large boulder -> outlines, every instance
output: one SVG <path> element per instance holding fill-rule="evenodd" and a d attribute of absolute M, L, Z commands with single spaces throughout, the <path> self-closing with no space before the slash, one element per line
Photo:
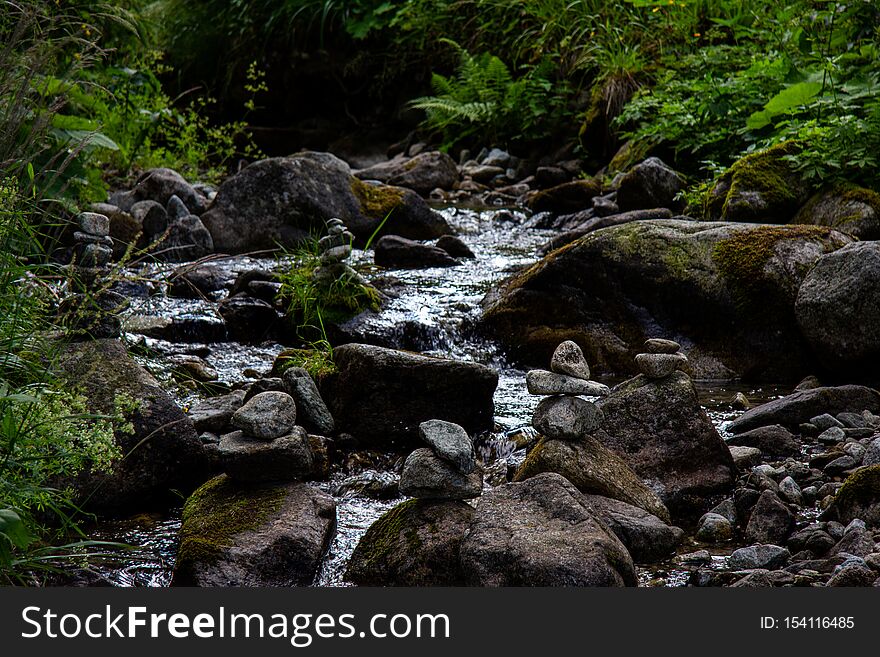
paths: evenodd
<path fill-rule="evenodd" d="M 581 345 L 596 373 L 635 373 L 634 358 L 647 338 L 663 335 L 685 344 L 695 375 L 701 378 L 795 379 L 809 373 L 813 363 L 794 317 L 794 304 L 800 284 L 820 256 L 851 242 L 852 238 L 823 227 L 801 226 L 762 226 L 669 219 L 634 222 L 600 229 L 546 256 L 540 262 L 505 282 L 483 300 L 483 327 L 497 337 L 514 356 L 531 363 L 546 363 L 557 344 L 569 338 Z"/>
<path fill-rule="evenodd" d="M 635 561 L 643 563 L 660 561 L 668 557 L 683 540 L 684 534 L 682 529 L 667 524 L 659 518 L 643 509 L 621 501 L 597 495 L 585 495 L 586 502 L 593 512 L 604 522 L 626 547 Z"/>
<path fill-rule="evenodd" d="M 706 512 L 707 498 L 729 491 L 734 482 L 737 471 L 728 448 L 721 438 L 699 402 L 692 380 L 682 372 L 676 372 L 664 379 L 650 380 L 640 375 L 617 386 L 610 395 L 598 402 L 606 418 L 597 436 L 606 446 L 618 452 L 632 468 L 659 495 L 674 517 L 692 517 Z"/>
<path fill-rule="evenodd" d="M 462 362 L 363 344 L 349 344 L 334 348 L 333 358 L 338 371 L 320 380 L 321 395 L 327 401 L 339 432 L 350 433 L 365 446 L 390 447 L 402 449 L 422 446 L 418 431 L 419 425 L 427 420 L 440 419 L 460 425 L 470 434 L 492 429 L 494 414 L 493 396 L 498 380 L 497 372 L 488 367 L 470 362 Z"/>
<path fill-rule="evenodd" d="M 543 438 L 530 452 L 514 477 L 514 481 L 523 481 L 546 472 L 552 472 L 562 475 L 583 493 L 599 495 L 628 503 L 664 520 L 669 521 L 669 512 L 661 500 L 632 470 L 622 458 L 590 436 L 577 440 L 560 440 Z"/>
<path fill-rule="evenodd" d="M 685 203 L 676 197 L 685 187 L 684 180 L 672 169 L 657 157 L 650 157 L 634 167 L 619 179 L 617 189 L 617 205 L 622 212 L 655 208 L 668 208 L 680 211 L 684 209 Z"/>
<path fill-rule="evenodd" d="M 381 233 L 392 233 L 413 239 L 431 239 L 452 232 L 445 220 L 431 209 L 415 192 L 403 188 L 368 184 L 353 176 L 347 164 L 329 154 L 308 152 L 289 157 L 274 158 L 257 161 L 223 182 L 210 208 L 201 218 L 213 237 L 215 250 L 222 252 L 234 253 L 294 246 L 314 235 L 324 233 L 326 220 L 339 217 L 360 242 L 366 241 L 383 222 Z"/>
<path fill-rule="evenodd" d="M 796 318 L 805 336 L 825 369 L 833 373 L 847 373 L 877 381 L 880 362 L 880 245 L 876 242 L 858 242 L 821 257 L 803 281 L 797 296 L 795 307 Z"/>
<path fill-rule="evenodd" d="M 425 197 L 435 189 L 451 190 L 459 178 L 458 169 L 454 160 L 447 154 L 437 151 L 430 151 L 408 158 L 402 155 L 368 168 L 355 171 L 354 175 L 363 180 L 374 180 L 387 184 L 411 189 Z"/>
<path fill-rule="evenodd" d="M 861 414 L 865 410 L 880 414 L 880 393 L 868 387 L 853 385 L 834 387 L 820 387 L 797 392 L 750 409 L 732 422 L 727 428 L 730 433 L 741 434 L 757 428 L 773 425 L 781 425 L 791 430 L 797 430 L 800 424 L 809 422 L 811 418 L 827 413 L 833 415 L 848 412 Z"/>
<path fill-rule="evenodd" d="M 801 176 L 784 157 L 799 153 L 802 147 L 796 142 L 789 141 L 746 156 L 734 163 L 718 180 L 710 192 L 706 203 L 707 218 L 714 221 L 722 221 L 781 224 L 787 223 L 793 218 L 800 207 L 808 200 L 810 189 Z"/>
<path fill-rule="evenodd" d="M 222 475 L 207 482 L 188 499 L 184 507 L 180 536 L 180 545 L 173 580 L 174 585 L 211 587 L 248 586 L 271 586 L 276 587 L 307 586 L 312 583 L 335 531 L 336 521 L 336 507 L 332 497 L 303 483 L 294 483 L 252 486 L 236 483 Z"/>
<path fill-rule="evenodd" d="M 67 344 L 62 350 L 59 363 L 61 370 L 71 386 L 82 390 L 93 412 L 114 416 L 122 408 L 132 431 L 117 430 L 116 441 L 123 456 L 110 473 L 89 472 L 80 476 L 74 484 L 82 504 L 87 510 L 110 515 L 140 512 L 154 508 L 165 508 L 180 500 L 176 491 L 190 492 L 208 477 L 208 459 L 198 438 L 193 422 L 163 389 L 156 379 L 130 357 L 123 343 L 113 338 Z"/>
<path fill-rule="evenodd" d="M 837 185 L 814 195 L 797 213 L 791 223 L 828 226 L 863 240 L 880 240 L 880 194 L 871 190 L 851 185 Z"/>
<path fill-rule="evenodd" d="M 520 483 L 504 484 L 491 490 L 481 498 L 461 548 L 461 563 L 469 584 L 476 586 L 637 586 L 637 580 L 632 558 L 622 543 L 594 513 L 584 495 L 562 476 L 547 472 Z"/>
<path fill-rule="evenodd" d="M 366 586 L 461 586 L 466 583 L 460 564 L 460 547 L 474 514 L 474 508 L 462 501 L 441 501 L 412 499 L 402 503 L 388 511 L 370 526 L 355 548 L 348 566 L 346 578 L 357 585 Z"/>

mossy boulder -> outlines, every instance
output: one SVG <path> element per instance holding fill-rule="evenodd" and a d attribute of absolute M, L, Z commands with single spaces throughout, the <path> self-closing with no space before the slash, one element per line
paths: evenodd
<path fill-rule="evenodd" d="M 836 494 L 830 507 L 826 510 L 824 517 L 837 520 L 845 525 L 855 519 L 861 519 L 870 527 L 880 527 L 880 464 L 861 468 L 849 476 Z"/>
<path fill-rule="evenodd" d="M 180 536 L 180 545 L 172 585 L 183 586 L 307 586 L 312 583 L 335 531 L 336 521 L 336 507 L 332 497 L 303 483 L 248 485 L 235 482 L 225 475 L 220 475 L 200 487 L 187 501 L 184 507 Z"/>
<path fill-rule="evenodd" d="M 533 212 L 541 212 L 546 211 L 558 214 L 574 213 L 591 207 L 593 197 L 600 195 L 602 191 L 600 182 L 593 178 L 572 181 L 531 194 L 526 200 L 526 204 Z"/>
<path fill-rule="evenodd" d="M 544 438 L 532 449 L 514 477 L 514 481 L 523 481 L 546 472 L 554 472 L 563 476 L 585 494 L 599 495 L 631 504 L 666 521 L 670 518 L 668 510 L 660 499 L 632 470 L 622 458 L 589 435 L 579 440 L 560 440 Z"/>
<path fill-rule="evenodd" d="M 795 380 L 811 372 L 813 364 L 794 317 L 794 302 L 802 280 L 819 257 L 853 240 L 826 227 L 754 225 L 672 219 L 637 221 L 597 230 L 545 256 L 540 262 L 507 280 L 483 299 L 482 328 L 497 338 L 514 358 L 539 367 L 546 363 L 558 343 L 570 339 L 581 345 L 590 364 L 598 374 L 635 374 L 634 358 L 647 338 L 660 336 L 674 339 L 686 347 L 696 377 Z"/>
<path fill-rule="evenodd" d="M 356 547 L 349 563 L 346 578 L 356 584 L 364 586 L 460 586 L 466 583 L 460 564 L 460 547 L 474 514 L 474 508 L 464 502 L 411 499 L 392 508 L 371 525 Z"/>
<path fill-rule="evenodd" d="M 875 191 L 849 184 L 840 184 L 815 194 L 797 213 L 791 223 L 813 225 L 828 226 L 863 240 L 880 240 L 880 195 Z"/>
<path fill-rule="evenodd" d="M 132 359 L 123 343 L 113 338 L 70 343 L 63 348 L 59 363 L 61 371 L 72 387 L 82 390 L 93 412 L 113 416 L 121 411 L 131 425 L 131 431 L 119 430 L 115 437 L 123 456 L 110 473 L 85 472 L 72 483 L 85 510 L 108 515 L 117 515 L 167 508 L 179 501 L 177 491 L 188 493 L 209 477 L 209 460 L 199 440 L 193 422 L 162 388 L 156 379 Z"/>
<path fill-rule="evenodd" d="M 271 158 L 255 162 L 222 183 L 213 202 L 201 219 L 213 238 L 215 249 L 220 252 L 235 253 L 295 246 L 317 234 L 323 234 L 327 219 L 341 218 L 359 242 L 365 242 L 390 214 L 382 229 L 383 233 L 392 233 L 413 239 L 432 239 L 452 231 L 443 217 L 429 208 L 423 199 L 412 190 L 384 185 L 371 185 L 354 177 L 348 165 L 330 154 L 306 152 L 289 157 Z"/>
<path fill-rule="evenodd" d="M 706 203 L 707 220 L 718 221 L 783 224 L 788 223 L 809 197 L 810 188 L 785 158 L 797 154 L 802 148 L 798 142 L 789 141 L 746 156 L 734 163 L 721 177 L 710 191 Z"/>
<path fill-rule="evenodd" d="M 692 381 L 684 372 L 676 372 L 664 379 L 650 380 L 641 375 L 615 386 L 610 395 L 598 403 L 606 418 L 597 437 L 607 447 L 617 452 L 632 469 L 656 493 L 669 509 L 673 518 L 691 519 L 706 512 L 708 498 L 729 492 L 738 473 L 729 450 L 700 404 Z"/>

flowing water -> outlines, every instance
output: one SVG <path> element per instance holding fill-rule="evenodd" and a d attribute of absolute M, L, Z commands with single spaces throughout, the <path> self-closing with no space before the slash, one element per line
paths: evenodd
<path fill-rule="evenodd" d="M 528 226 L 527 216 L 518 210 L 445 208 L 440 211 L 477 256 L 457 267 L 383 272 L 372 264 L 372 254 L 355 250 L 352 264 L 368 278 L 380 278 L 390 297 L 379 313 L 364 313 L 341 327 L 355 340 L 487 364 L 499 371 L 499 382 L 495 397 L 495 431 L 478 439 L 478 451 L 490 470 L 502 478 L 507 468 L 516 466 L 524 457 L 524 450 L 516 451 L 508 435 L 530 429 L 531 414 L 540 400 L 525 391 L 525 373 L 508 365 L 493 343 L 477 338 L 470 329 L 479 312 L 479 303 L 487 291 L 512 272 L 536 261 L 536 251 L 553 233 Z M 185 327 L 188 323 L 210 333 L 220 322 L 215 299 L 183 300 L 162 294 L 162 281 L 169 269 L 147 265 L 127 272 L 153 295 L 134 298 L 127 321 L 128 338 L 143 356 L 140 361 L 162 379 L 184 408 L 199 398 L 193 390 L 176 386 L 168 374 L 167 356 L 184 353 L 200 355 L 218 372 L 222 383 L 236 385 L 268 371 L 281 344 L 244 345 L 232 342 L 207 343 L 162 341 L 142 335 L 158 318 L 173 319 Z M 139 546 L 123 566 L 107 565 L 101 573 L 117 586 L 168 586 L 176 552 L 179 514 L 161 518 L 141 517 L 122 523 L 103 524 L 99 537 Z M 355 495 L 337 496 L 337 533 L 314 584 L 321 586 L 344 586 L 344 568 L 360 537 L 379 516 L 401 500 L 378 501 Z M 742 391 L 753 401 L 763 401 L 789 392 L 772 386 L 762 388 L 698 382 L 701 400 L 720 432 L 736 414 L 730 403 L 736 393 Z M 670 563 L 642 569 L 641 580 L 681 586 L 688 574 Z M 241 270 L 277 268 L 278 261 L 238 257 L 219 262 L 231 282 Z M 332 495 L 347 473 L 335 471 L 329 481 L 315 484 Z M 724 555 L 717 556 L 718 567 L 724 566 Z"/>

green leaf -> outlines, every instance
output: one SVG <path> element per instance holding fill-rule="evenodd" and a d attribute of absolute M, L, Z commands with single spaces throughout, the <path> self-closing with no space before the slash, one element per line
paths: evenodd
<path fill-rule="evenodd" d="M 20 549 L 24 549 L 34 540 L 28 532 L 23 522 L 17 513 L 10 509 L 0 509 L 0 535 L 5 536 L 12 545 Z"/>
<path fill-rule="evenodd" d="M 786 87 L 778 93 L 765 105 L 765 109 L 775 115 L 784 113 L 792 109 L 806 104 L 819 94 L 822 89 L 822 84 L 818 82 L 808 82 L 799 83 Z"/>

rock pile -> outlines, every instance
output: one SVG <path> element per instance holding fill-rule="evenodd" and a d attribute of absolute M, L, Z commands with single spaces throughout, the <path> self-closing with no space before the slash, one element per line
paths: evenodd
<path fill-rule="evenodd" d="M 481 495 L 483 486 L 482 471 L 477 465 L 472 440 L 464 429 L 455 423 L 434 419 L 419 424 L 419 435 L 429 447 L 414 450 L 405 461 L 399 484 L 401 494 L 421 499 L 442 500 L 462 500 L 475 498 Z"/>
<path fill-rule="evenodd" d="M 640 353 L 634 358 L 638 371 L 648 378 L 654 380 L 666 378 L 678 370 L 686 371 L 688 360 L 685 354 L 680 351 L 680 345 L 676 342 L 669 340 L 657 338 L 647 339 L 644 345 L 645 353 Z"/>
<path fill-rule="evenodd" d="M 361 284 L 365 283 L 361 276 L 350 267 L 347 262 L 351 255 L 354 236 L 347 228 L 342 220 L 338 218 L 331 218 L 326 222 L 328 234 L 319 240 L 320 260 L 320 266 L 315 270 L 313 275 L 316 283 L 328 287 L 340 279 L 351 281 Z"/>

